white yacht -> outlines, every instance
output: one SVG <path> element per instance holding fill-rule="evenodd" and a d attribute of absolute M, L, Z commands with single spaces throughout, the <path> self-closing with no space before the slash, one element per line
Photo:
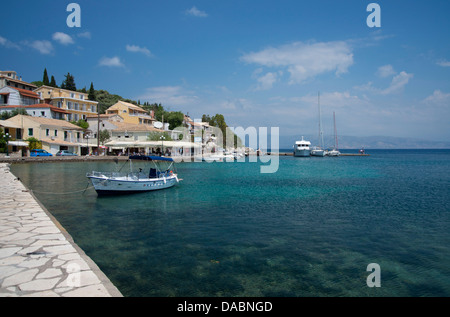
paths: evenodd
<path fill-rule="evenodd" d="M 304 140 L 303 136 L 302 135 L 302 140 L 298 141 L 295 142 L 294 149 L 294 157 L 308 157 L 310 156 L 311 148 L 310 149 L 311 143 L 312 142 Z"/>

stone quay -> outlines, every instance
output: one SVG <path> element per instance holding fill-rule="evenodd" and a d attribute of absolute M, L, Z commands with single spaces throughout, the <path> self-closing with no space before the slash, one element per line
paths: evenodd
<path fill-rule="evenodd" d="M 45 208 L 10 171 L 8 163 L 0 163 L 0 297 L 122 297 L 121 293 L 91 259 L 76 244 L 71 236 Z"/>

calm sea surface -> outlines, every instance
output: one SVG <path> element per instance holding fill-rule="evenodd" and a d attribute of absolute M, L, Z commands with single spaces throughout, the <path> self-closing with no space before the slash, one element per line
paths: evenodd
<path fill-rule="evenodd" d="M 179 163 L 178 174 L 184 180 L 177 186 L 167 190 L 116 197 L 98 197 L 92 187 L 82 194 L 88 183 L 85 173 L 92 170 L 117 171 L 124 163 L 111 162 L 23 164 L 12 165 L 11 169 L 70 233 L 76 242 L 97 264 L 125 296 L 450 296 L 450 150 L 369 150 L 370 157 L 308 158 L 281 157 L 278 173 L 260 174 L 260 163 Z M 369 274 L 366 270 L 368 263 L 378 263 L 381 269 L 381 288 L 369 288 L 365 282 Z"/>

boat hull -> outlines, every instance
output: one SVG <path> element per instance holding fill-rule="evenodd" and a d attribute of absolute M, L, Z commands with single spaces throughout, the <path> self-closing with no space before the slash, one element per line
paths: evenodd
<path fill-rule="evenodd" d="M 312 156 L 320 157 L 324 157 L 326 154 L 325 150 L 312 150 L 310 154 Z"/>
<path fill-rule="evenodd" d="M 101 177 L 88 177 L 91 181 L 98 195 L 110 195 L 127 194 L 145 192 L 169 188 L 173 186 L 179 182 L 176 176 L 171 176 L 166 178 L 159 178 L 143 180 L 139 180 L 117 179 Z"/>
<path fill-rule="evenodd" d="M 309 157 L 311 152 L 309 149 L 305 149 L 297 150 L 298 149 L 294 150 L 294 156 L 297 157 Z"/>
<path fill-rule="evenodd" d="M 331 150 L 333 151 L 329 151 L 327 155 L 332 157 L 336 157 L 340 156 L 341 153 L 340 152 L 336 150 Z"/>

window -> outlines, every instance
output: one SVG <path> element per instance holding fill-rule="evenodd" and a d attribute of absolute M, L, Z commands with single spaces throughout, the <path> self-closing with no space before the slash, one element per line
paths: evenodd
<path fill-rule="evenodd" d="M 84 98 L 84 97 L 81 93 L 79 96 L 82 101 Z"/>
<path fill-rule="evenodd" d="M 79 110 L 79 106 L 78 103 L 74 103 L 74 108 L 75 110 Z"/>
<path fill-rule="evenodd" d="M 33 128 L 29 128 L 28 131 L 28 136 L 33 136 Z"/>
<path fill-rule="evenodd" d="M 60 108 L 61 108 L 62 104 L 62 102 L 60 101 L 57 102 L 57 107 Z"/>
<path fill-rule="evenodd" d="M 46 136 L 49 136 L 50 134 L 49 129 L 46 129 Z"/>
<path fill-rule="evenodd" d="M 64 131 L 64 139 L 66 140 L 68 137 L 68 132 L 66 131 Z"/>
<path fill-rule="evenodd" d="M 44 117 L 45 117 L 45 111 L 41 111 L 41 116 Z"/>
<path fill-rule="evenodd" d="M 68 109 L 72 109 L 72 102 L 67 102 L 67 107 Z"/>
<path fill-rule="evenodd" d="M 76 94 L 72 93 L 70 94 L 71 98 L 74 98 L 76 96 L 74 95 Z"/>
<path fill-rule="evenodd" d="M 58 131 L 56 130 L 54 130 L 54 136 L 57 137 L 58 135 Z"/>

